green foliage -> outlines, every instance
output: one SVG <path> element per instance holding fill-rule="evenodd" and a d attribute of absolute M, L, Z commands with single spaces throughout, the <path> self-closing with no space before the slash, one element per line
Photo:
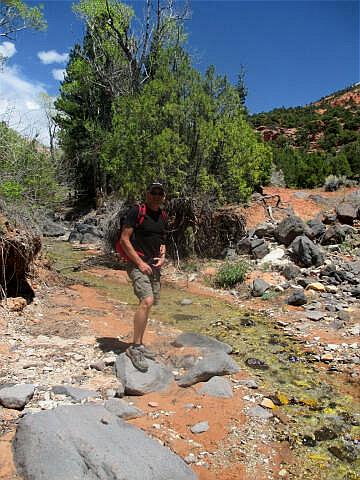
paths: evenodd
<path fill-rule="evenodd" d="M 22 192 L 22 188 L 20 184 L 15 181 L 9 180 L 5 181 L 0 184 L 0 196 L 4 197 L 7 200 L 19 200 L 21 197 Z"/>
<path fill-rule="evenodd" d="M 214 278 L 214 285 L 221 288 L 230 288 L 234 286 L 239 283 L 242 283 L 245 279 L 247 272 L 249 268 L 248 264 L 242 261 L 236 262 L 229 262 L 224 264 L 218 271 Z"/>
<path fill-rule="evenodd" d="M 60 193 L 60 188 L 55 178 L 56 168 L 48 152 L 33 141 L 27 140 L 9 128 L 4 122 L 0 122 L 0 196 L 6 200 L 15 201 L 24 201 L 44 205 L 48 205 L 57 200 Z"/>
<path fill-rule="evenodd" d="M 117 188 L 124 195 L 128 195 L 131 191 L 141 195 L 150 178 L 165 178 L 170 195 L 202 193 L 212 194 L 228 201 L 246 198 L 255 186 L 263 182 L 269 171 L 271 160 L 270 149 L 259 142 L 244 118 L 235 89 L 222 78 L 209 73 L 205 80 L 192 68 L 184 52 L 183 62 L 174 73 L 165 67 L 154 80 L 148 83 L 139 95 L 118 99 L 114 106 L 113 123 L 113 133 L 108 139 L 103 152 L 103 161 Z"/>
<path fill-rule="evenodd" d="M 14 38 L 17 32 L 27 28 L 38 30 L 44 30 L 47 25 L 41 10 L 43 8 L 38 6 L 30 7 L 22 0 L 2 0 L 0 3 L 0 35 L 10 38 Z"/>

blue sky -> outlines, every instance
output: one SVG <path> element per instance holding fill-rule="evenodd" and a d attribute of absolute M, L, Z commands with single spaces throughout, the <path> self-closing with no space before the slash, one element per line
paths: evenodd
<path fill-rule="evenodd" d="M 185 25 L 189 36 L 188 48 L 192 55 L 196 67 L 204 71 L 209 64 L 214 64 L 218 72 L 227 75 L 230 80 L 235 83 L 241 64 L 245 66 L 248 91 L 247 106 L 251 112 L 267 111 L 275 107 L 305 105 L 325 95 L 359 81 L 359 1 L 336 0 L 300 1 L 257 1 L 193 0 L 190 4 L 192 15 Z M 41 138 L 46 142 L 46 128 L 38 99 L 42 91 L 56 97 L 68 54 L 75 42 L 81 42 L 84 29 L 83 24 L 72 14 L 71 1 L 48 0 L 43 2 L 48 28 L 46 32 L 21 32 L 15 41 L 0 42 L 0 52 L 8 56 L 8 60 L 0 75 L 0 117 L 7 119 L 18 129 L 31 134 L 39 132 Z M 131 2 L 137 13 L 141 17 L 143 2 L 139 0 Z M 39 2 L 26 2 L 34 6 Z"/>

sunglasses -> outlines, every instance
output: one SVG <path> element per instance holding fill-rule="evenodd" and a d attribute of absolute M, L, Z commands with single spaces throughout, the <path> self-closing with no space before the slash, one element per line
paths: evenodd
<path fill-rule="evenodd" d="M 155 191 L 151 191 L 150 194 L 154 196 L 164 196 L 164 192 L 159 190 L 153 190 Z"/>

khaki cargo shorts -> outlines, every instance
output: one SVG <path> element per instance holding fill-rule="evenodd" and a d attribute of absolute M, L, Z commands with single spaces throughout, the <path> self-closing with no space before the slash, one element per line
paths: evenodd
<path fill-rule="evenodd" d="M 140 301 L 148 297 L 154 297 L 154 304 L 158 304 L 160 299 L 160 270 L 156 269 L 153 269 L 153 275 L 149 276 L 141 272 L 137 267 L 133 265 L 129 265 L 127 269 L 128 275 L 132 282 L 134 291 L 135 294 Z"/>

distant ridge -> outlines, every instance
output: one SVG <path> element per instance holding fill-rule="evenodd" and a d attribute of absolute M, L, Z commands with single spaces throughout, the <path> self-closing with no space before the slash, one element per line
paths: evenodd
<path fill-rule="evenodd" d="M 280 108 L 250 116 L 249 121 L 253 127 L 272 148 L 275 171 L 281 171 L 285 185 L 300 188 L 311 188 L 322 185 L 330 175 L 343 180 L 348 179 L 358 182 L 360 171 L 360 82 L 327 95 L 312 103 L 302 107 Z"/>
<path fill-rule="evenodd" d="M 277 108 L 270 111 L 252 115 L 249 119 L 253 127 L 260 132 L 264 140 L 283 144 L 285 142 L 294 147 L 303 149 L 307 151 L 321 151 L 328 152 L 334 149 L 338 151 L 346 145 L 359 139 L 360 129 L 360 81 L 350 86 L 327 95 L 316 101 L 302 107 Z"/>

